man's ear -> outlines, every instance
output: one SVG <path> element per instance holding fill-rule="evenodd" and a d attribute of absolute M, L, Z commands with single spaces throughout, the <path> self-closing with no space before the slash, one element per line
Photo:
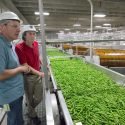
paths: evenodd
<path fill-rule="evenodd" d="M 2 33 L 2 26 L 0 24 L 0 33 Z"/>
<path fill-rule="evenodd" d="M 0 26 L 0 33 L 2 33 L 5 28 L 5 27 L 2 23 Z"/>
<path fill-rule="evenodd" d="M 22 40 L 26 41 L 26 33 L 25 31 L 22 35 Z"/>

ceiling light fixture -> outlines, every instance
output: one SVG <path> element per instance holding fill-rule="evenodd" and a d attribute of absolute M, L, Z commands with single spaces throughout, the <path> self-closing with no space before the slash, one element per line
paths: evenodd
<path fill-rule="evenodd" d="M 61 34 L 63 32 L 64 34 L 64 31 L 59 31 Z"/>
<path fill-rule="evenodd" d="M 47 16 L 51 14 L 48 12 L 43 12 L 43 15 Z M 40 15 L 40 13 L 38 12 L 34 12 L 35 15 Z"/>
<path fill-rule="evenodd" d="M 69 31 L 71 29 L 66 28 L 63 30 Z"/>
<path fill-rule="evenodd" d="M 106 26 L 111 26 L 111 24 L 105 23 L 105 24 L 102 25 Z"/>
<path fill-rule="evenodd" d="M 45 12 L 42 14 L 47 16 L 51 14 L 48 12 Z"/>
<path fill-rule="evenodd" d="M 77 27 L 81 26 L 81 24 L 77 23 L 72 26 Z"/>
<path fill-rule="evenodd" d="M 106 15 L 104 14 L 95 14 L 94 17 L 106 17 Z"/>
<path fill-rule="evenodd" d="M 38 12 L 34 12 L 35 15 L 40 15 L 40 13 Z"/>
<path fill-rule="evenodd" d="M 95 28 L 102 28 L 102 26 L 95 26 Z"/>
<path fill-rule="evenodd" d="M 35 26 L 41 27 L 40 26 L 41 24 L 39 24 Z M 46 26 L 46 24 L 43 25 Z"/>

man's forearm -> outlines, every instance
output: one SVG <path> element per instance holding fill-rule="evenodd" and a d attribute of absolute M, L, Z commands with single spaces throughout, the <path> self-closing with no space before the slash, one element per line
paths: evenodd
<path fill-rule="evenodd" d="M 7 69 L 3 71 L 5 72 L 1 73 L 0 74 L 0 80 L 5 80 L 9 78 L 14 76 L 19 73 L 23 71 L 22 70 L 21 67 L 18 67 L 14 69 Z"/>
<path fill-rule="evenodd" d="M 30 66 L 30 69 L 33 74 L 38 75 L 39 75 L 39 71 L 36 70 Z"/>
<path fill-rule="evenodd" d="M 30 69 L 30 73 L 34 74 L 35 75 L 39 75 L 40 72 L 36 70 L 30 66 L 26 63 L 22 64 L 25 66 L 28 66 Z"/>

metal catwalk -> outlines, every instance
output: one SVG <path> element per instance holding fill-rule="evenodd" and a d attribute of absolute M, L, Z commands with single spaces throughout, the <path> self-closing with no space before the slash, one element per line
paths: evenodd
<path fill-rule="evenodd" d="M 47 124 L 46 117 L 46 111 L 45 106 L 46 108 L 45 103 L 45 85 L 42 80 L 43 88 L 43 98 L 40 104 L 36 107 L 36 111 L 38 115 L 38 117 L 39 117 L 41 121 L 41 125 L 46 125 Z M 29 118 L 28 113 L 28 109 L 27 109 L 25 96 L 24 94 L 23 105 L 23 111 L 24 125 L 34 125 L 31 119 Z M 49 79 L 49 83 L 52 85 L 51 81 Z"/>
<path fill-rule="evenodd" d="M 27 107 L 25 101 L 25 97 L 24 95 L 23 108 L 23 113 L 24 121 L 24 125 L 34 125 L 32 121 L 29 117 L 27 111 Z M 44 111 L 42 110 L 43 108 L 42 109 L 43 106 L 42 101 L 37 107 L 36 109 L 38 116 L 41 120 L 42 125 L 43 125 L 44 122 L 45 124 L 45 119 L 46 119 Z"/>

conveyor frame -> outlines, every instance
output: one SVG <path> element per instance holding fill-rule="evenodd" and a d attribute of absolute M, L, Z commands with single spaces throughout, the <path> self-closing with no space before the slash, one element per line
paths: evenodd
<path fill-rule="evenodd" d="M 73 122 L 67 107 L 66 104 L 65 100 L 61 91 L 62 90 L 58 90 L 56 83 L 56 79 L 55 81 L 51 67 L 50 68 L 51 75 L 53 86 L 54 86 L 54 90 L 57 94 L 60 105 L 65 121 L 66 125 L 73 125 Z M 124 86 L 125 84 L 125 76 L 119 73 L 106 68 L 97 64 L 91 63 L 93 62 L 86 61 L 84 58 L 83 61 L 84 61 L 90 65 L 94 67 L 98 70 L 101 70 L 102 71 L 109 76 L 117 83 Z M 70 58 L 70 56 L 66 57 L 62 57 L 65 58 Z M 76 58 L 82 58 L 77 56 L 76 56 Z M 73 57 L 75 57 L 74 55 Z"/>

